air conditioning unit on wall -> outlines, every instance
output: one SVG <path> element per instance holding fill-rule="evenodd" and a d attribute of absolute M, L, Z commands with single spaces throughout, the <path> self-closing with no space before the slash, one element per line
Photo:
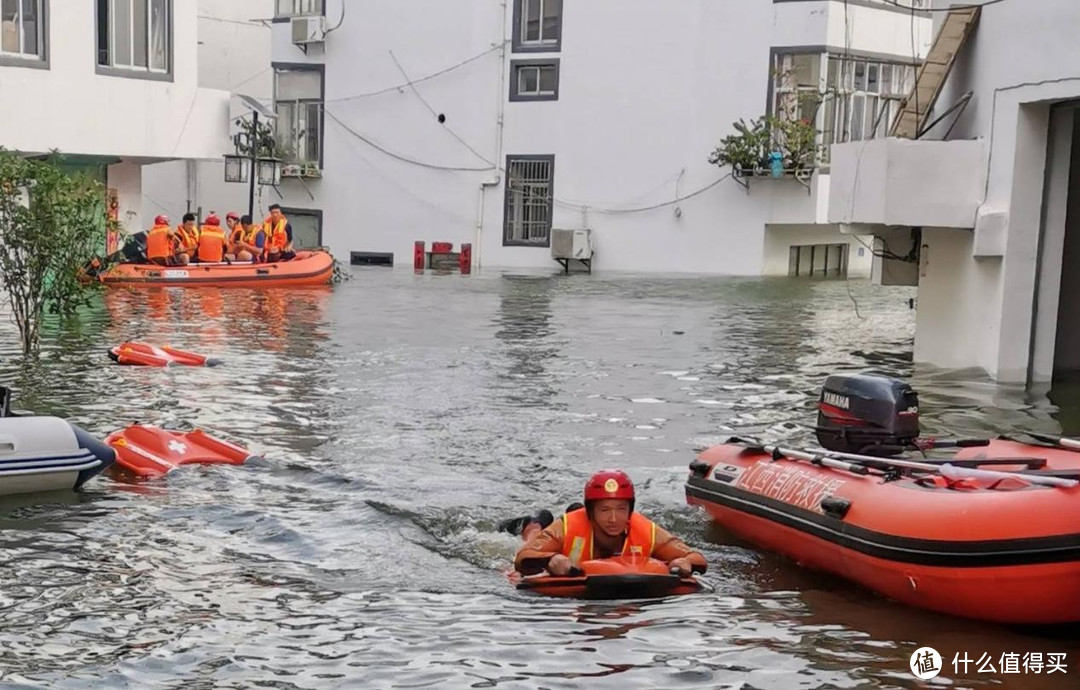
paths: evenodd
<path fill-rule="evenodd" d="M 584 265 L 590 274 L 595 253 L 592 236 L 590 229 L 551 229 L 551 257 L 562 266 L 566 273 L 570 273 L 570 261 L 577 261 Z"/>
<path fill-rule="evenodd" d="M 325 15 L 304 15 L 290 18 L 292 43 L 296 45 L 304 46 L 323 43 L 325 39 L 327 26 Z"/>

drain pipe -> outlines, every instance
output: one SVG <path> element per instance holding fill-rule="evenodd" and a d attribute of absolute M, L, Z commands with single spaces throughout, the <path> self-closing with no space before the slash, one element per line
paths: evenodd
<path fill-rule="evenodd" d="M 508 67 L 506 57 L 506 48 L 507 44 L 506 31 L 508 15 L 508 2 L 504 0 L 501 4 L 502 8 L 502 22 L 499 34 L 500 38 L 499 91 L 497 95 L 496 139 L 493 178 L 481 182 L 479 188 L 478 210 L 473 253 L 473 265 L 478 271 L 482 266 L 482 247 L 485 206 L 485 194 L 488 187 L 496 187 L 501 183 L 500 169 L 503 152 L 503 135 L 505 114 L 506 92 L 506 71 Z"/>

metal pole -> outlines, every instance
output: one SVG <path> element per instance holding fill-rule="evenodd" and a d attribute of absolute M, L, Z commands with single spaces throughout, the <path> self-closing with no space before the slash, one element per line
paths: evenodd
<path fill-rule="evenodd" d="M 257 111 L 253 111 L 253 122 L 251 135 L 249 137 L 249 155 L 250 159 L 249 180 L 249 200 L 248 215 L 254 224 L 253 204 L 254 206 L 254 196 L 257 173 L 258 126 L 259 120 L 259 116 Z"/>

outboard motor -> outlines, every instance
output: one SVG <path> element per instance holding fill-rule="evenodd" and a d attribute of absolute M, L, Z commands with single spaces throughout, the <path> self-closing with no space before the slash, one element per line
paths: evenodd
<path fill-rule="evenodd" d="M 914 441 L 920 435 L 917 395 L 911 386 L 901 381 L 884 376 L 869 374 L 829 375 L 822 389 L 819 406 L 816 434 L 819 443 L 828 450 L 885 457 L 894 456 L 914 447 Z"/>

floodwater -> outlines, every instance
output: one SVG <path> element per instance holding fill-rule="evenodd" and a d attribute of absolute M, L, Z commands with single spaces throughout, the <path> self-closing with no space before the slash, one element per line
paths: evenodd
<path fill-rule="evenodd" d="M 544 688 L 924 688 L 907 670 L 914 649 L 933 645 L 947 660 L 937 687 L 1077 688 L 1080 631 L 1019 630 L 943 617 L 898 606 L 858 588 L 737 543 L 685 504 L 683 485 L 694 453 L 734 431 L 807 441 L 818 387 L 831 372 L 874 370 L 912 379 L 920 393 L 925 427 L 935 435 L 972 435 L 993 428 L 1080 432 L 1075 403 L 1056 407 L 1051 396 L 995 385 L 976 375 L 912 369 L 913 291 L 858 282 L 614 275 L 416 275 L 407 270 L 357 268 L 348 281 L 326 290 L 112 290 L 98 297 L 76 324 L 49 325 L 39 363 L 23 364 L 10 325 L 0 325 L 0 383 L 14 387 L 16 407 L 57 414 L 102 435 L 137 421 L 175 428 L 199 426 L 265 454 L 265 461 L 242 467 L 185 467 L 166 478 L 135 484 L 102 475 L 82 493 L 10 499 L 0 503 L 0 687 Z M 541 599 L 512 590 L 502 573 L 518 544 L 494 529 L 501 519 L 546 507 L 555 511 L 578 498 L 585 476 L 608 465 L 626 468 L 638 484 L 640 509 L 707 554 L 714 593 L 660 601 L 597 603 Z M 105 349 L 128 338 L 165 343 L 223 357 L 223 367 L 154 369 L 116 366 Z M 1033 653 L 1067 652 L 1068 674 L 952 673 L 952 657 Z"/>

